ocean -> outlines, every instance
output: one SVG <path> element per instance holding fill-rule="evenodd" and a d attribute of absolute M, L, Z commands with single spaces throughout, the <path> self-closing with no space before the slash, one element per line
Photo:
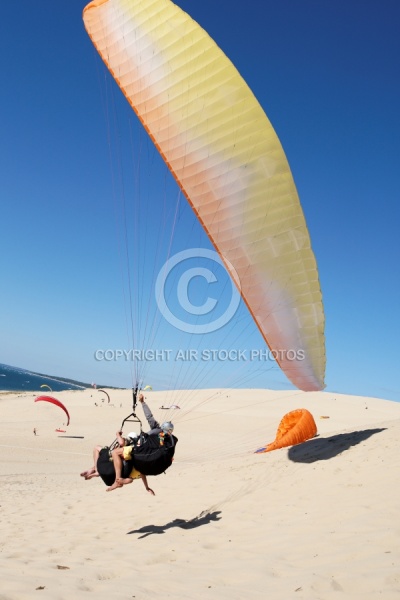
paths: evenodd
<path fill-rule="evenodd" d="M 36 373 L 24 369 L 2 364 L 0 364 L 0 391 L 33 391 L 45 394 L 47 393 L 68 390 L 77 390 L 93 387 L 89 384 L 64 378 Z"/>

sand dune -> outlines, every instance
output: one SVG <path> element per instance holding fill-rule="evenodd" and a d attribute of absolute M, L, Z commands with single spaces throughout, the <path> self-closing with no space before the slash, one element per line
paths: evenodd
<path fill-rule="evenodd" d="M 96 443 L 111 444 L 124 416 L 131 411 L 130 391 L 109 390 L 113 403 L 107 404 L 92 390 L 54 394 L 70 409 L 71 423 L 64 435 L 54 431 L 63 424 L 63 416 L 33 402 L 37 394 L 0 394 L 2 463 L 1 470 L 0 600 L 93 598 L 97 600 L 147 598 L 155 593 L 173 599 L 315 599 L 348 598 L 396 600 L 400 597 L 400 529 L 398 524 L 400 456 L 400 404 L 383 400 L 325 393 L 275 392 L 264 390 L 217 390 L 183 394 L 175 400 L 182 410 L 167 413 L 175 422 L 179 443 L 174 463 L 167 473 L 149 481 L 157 496 L 153 497 L 145 491 L 140 481 L 109 494 L 101 480 L 84 481 L 78 474 L 91 464 L 91 449 Z M 273 440 L 281 416 L 295 408 L 308 408 L 318 425 L 318 436 L 304 444 L 256 456 L 253 450 Z M 165 393 L 153 392 L 146 397 L 157 418 L 164 419 L 164 411 L 157 410 L 166 400 Z"/>

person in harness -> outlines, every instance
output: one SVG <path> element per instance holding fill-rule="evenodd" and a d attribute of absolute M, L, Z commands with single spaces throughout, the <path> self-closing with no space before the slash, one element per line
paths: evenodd
<path fill-rule="evenodd" d="M 159 451 L 162 444 L 158 441 L 164 434 L 164 430 L 173 432 L 173 424 L 169 422 L 160 425 L 153 416 L 149 407 L 144 401 L 144 396 L 140 393 L 139 399 L 150 428 L 149 433 L 141 433 L 140 436 L 134 432 L 130 433 L 125 439 L 122 435 L 122 431 L 117 432 L 118 447 L 111 452 L 108 446 L 96 446 L 93 451 L 94 466 L 84 471 L 80 474 L 86 481 L 99 476 L 108 487 L 107 492 L 131 483 L 137 479 L 141 479 L 147 491 L 153 495 L 156 493 L 148 485 L 146 475 L 158 474 L 166 470 L 171 465 L 177 439 L 171 436 L 172 445 L 169 438 Z M 133 449 L 135 447 L 138 459 L 133 460 Z M 137 468 L 138 466 L 146 472 L 142 472 Z M 157 443 L 154 442 L 157 437 Z"/>
<path fill-rule="evenodd" d="M 114 449 L 111 454 L 112 459 L 115 470 L 115 481 L 108 487 L 106 491 L 111 491 L 132 482 L 128 478 L 124 476 L 124 461 L 130 464 L 143 476 L 160 474 L 166 470 L 172 463 L 176 444 L 178 440 L 173 434 L 174 426 L 169 420 L 160 425 L 153 416 L 150 409 L 144 400 L 143 394 L 140 394 L 138 399 L 142 405 L 143 410 L 149 425 L 150 429 L 147 433 L 143 433 L 130 444 L 121 446 Z"/>

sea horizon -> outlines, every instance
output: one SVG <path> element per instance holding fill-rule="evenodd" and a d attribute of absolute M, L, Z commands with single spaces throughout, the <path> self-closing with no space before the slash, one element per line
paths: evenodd
<path fill-rule="evenodd" d="M 94 387 L 94 384 L 83 382 L 59 376 L 39 373 L 19 367 L 3 364 L 0 363 L 0 391 L 33 391 L 42 393 L 46 393 L 70 390 L 81 390 Z M 105 387 L 103 386 L 95 386 L 98 387 Z"/>

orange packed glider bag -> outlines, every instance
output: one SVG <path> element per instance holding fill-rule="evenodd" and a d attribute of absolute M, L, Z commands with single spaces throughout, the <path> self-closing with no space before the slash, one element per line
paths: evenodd
<path fill-rule="evenodd" d="M 271 451 L 277 449 L 299 444 L 315 436 L 317 432 L 317 427 L 314 419 L 311 413 L 306 409 L 297 409 L 286 414 L 282 419 L 278 428 L 275 440 L 266 446 L 257 450 L 256 453 L 262 453 Z"/>

